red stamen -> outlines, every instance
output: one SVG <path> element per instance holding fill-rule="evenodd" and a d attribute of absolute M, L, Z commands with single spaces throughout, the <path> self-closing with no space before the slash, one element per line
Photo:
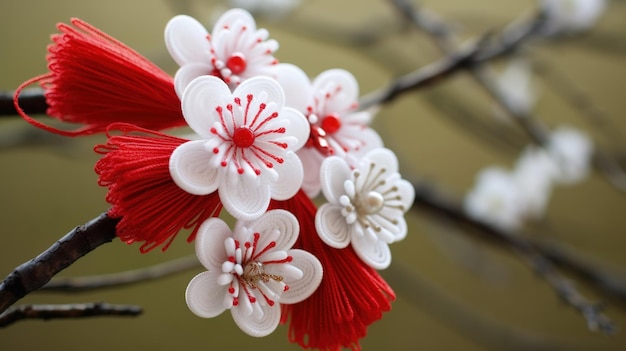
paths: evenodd
<path fill-rule="evenodd" d="M 230 69 L 233 74 L 238 75 L 240 74 L 246 69 L 247 65 L 246 59 L 242 53 L 235 53 L 231 55 L 226 62 L 226 66 Z"/>

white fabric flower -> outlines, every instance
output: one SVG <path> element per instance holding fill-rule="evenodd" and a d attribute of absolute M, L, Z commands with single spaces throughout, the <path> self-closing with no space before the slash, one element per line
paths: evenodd
<path fill-rule="evenodd" d="M 209 219 L 201 225 L 196 238 L 196 255 L 207 271 L 200 273 L 191 280 L 186 290 L 186 302 L 191 311 L 201 317 L 208 318 L 215 317 L 229 308 L 236 324 L 247 334 L 257 337 L 265 336 L 273 332 L 279 323 L 281 315 L 280 304 L 290 304 L 297 303 L 309 297 L 318 287 L 322 278 L 322 267 L 317 258 L 305 251 L 291 248 L 296 241 L 299 234 L 299 225 L 295 216 L 285 210 L 273 210 L 266 213 L 257 220 L 250 222 L 238 221 L 232 233 L 225 221 L 215 218 Z"/>
<path fill-rule="evenodd" d="M 175 88 L 178 95 L 182 97 L 185 87 L 195 78 L 202 75 L 214 75 L 221 78 L 233 88 L 247 78 L 260 75 L 271 76 L 278 63 L 273 54 L 279 47 L 278 42 L 272 39 L 268 39 L 269 33 L 264 29 L 257 30 L 255 20 L 247 11 L 240 9 L 231 9 L 223 14 L 214 25 L 213 31 L 210 35 L 202 24 L 193 18 L 185 15 L 174 16 L 167 24 L 165 30 L 165 42 L 168 50 L 172 57 L 180 66 L 175 76 Z"/>
<path fill-rule="evenodd" d="M 404 214 L 412 205 L 414 198 L 414 189 L 410 183 L 402 178 L 398 172 L 398 160 L 391 150 L 380 148 L 368 152 L 359 162 L 357 168 L 353 170 L 344 159 L 334 156 L 325 159 L 320 169 L 322 191 L 328 202 L 320 206 L 316 215 L 316 228 L 321 239 L 330 246 L 339 249 L 344 248 L 351 244 L 358 256 L 367 264 L 376 269 L 386 269 L 392 260 L 388 244 L 403 239 L 408 233 Z"/>
<path fill-rule="evenodd" d="M 593 152 L 593 144 L 587 135 L 572 127 L 560 127 L 552 133 L 547 148 L 555 163 L 556 163 L 557 173 L 556 181 L 565 184 L 571 184 L 579 182 L 583 180 L 588 176 Z"/>
<path fill-rule="evenodd" d="M 311 82 L 306 74 L 299 68 L 293 65 L 283 64 L 278 71 L 277 79 L 286 92 L 287 105 L 295 108 L 302 112 L 308 119 L 310 123 L 310 136 L 305 146 L 297 152 L 302 161 L 305 175 L 302 187 L 309 197 L 314 197 L 318 195 L 321 189 L 319 172 L 322 161 L 327 157 L 332 155 L 343 158 L 350 166 L 354 167 L 360 157 L 369 151 L 383 146 L 382 140 L 375 130 L 367 126 L 373 118 L 369 111 L 357 111 L 359 89 L 357 81 L 351 73 L 342 69 L 333 69 L 322 72 Z"/>
<path fill-rule="evenodd" d="M 545 30 L 547 35 L 575 33 L 581 31 L 586 30 L 592 27 L 606 8 L 606 0 L 542 0 L 542 6 L 547 15 L 547 22 Z"/>
<path fill-rule="evenodd" d="M 466 196 L 464 200 L 464 210 L 471 217 L 505 230 L 514 230 L 519 228 L 522 223 L 525 209 L 518 185 L 513 175 L 504 169 L 497 167 L 490 167 L 483 170 L 478 174 L 475 186 Z"/>
<path fill-rule="evenodd" d="M 309 136 L 309 124 L 301 113 L 291 108 L 284 107 L 284 92 L 276 81 L 267 77 L 257 77 L 246 80 L 231 93 L 229 88 L 219 77 L 203 76 L 191 81 L 182 98 L 182 112 L 188 124 L 202 139 L 186 142 L 175 149 L 170 158 L 170 174 L 178 186 L 191 194 L 205 195 L 218 190 L 221 202 L 229 213 L 238 219 L 250 220 L 260 217 L 267 209 L 270 199 L 285 200 L 293 196 L 301 187 L 303 175 L 302 165 L 295 152 L 303 146 Z"/>

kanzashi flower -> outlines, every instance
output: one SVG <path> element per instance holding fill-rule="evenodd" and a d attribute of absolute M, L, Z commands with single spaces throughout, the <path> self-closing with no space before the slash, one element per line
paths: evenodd
<path fill-rule="evenodd" d="M 166 26 L 165 33 L 165 43 L 172 57 L 181 66 L 175 76 L 175 85 L 177 93 L 182 96 L 185 87 L 195 78 L 202 75 L 213 75 L 221 78 L 233 88 L 247 78 L 262 75 L 272 75 L 278 62 L 272 54 L 278 49 L 278 42 L 272 39 L 268 39 L 269 33 L 264 29 L 257 30 L 255 20 L 247 11 L 240 9 L 231 9 L 223 14 L 214 25 L 213 32 L 209 34 L 202 24 L 193 18 L 185 15 L 179 15 L 171 19 Z"/>
<path fill-rule="evenodd" d="M 373 118 L 368 111 L 357 111 L 359 89 L 357 81 L 351 73 L 342 69 L 333 69 L 322 72 L 311 82 L 305 73 L 298 67 L 284 63 L 278 73 L 277 79 L 285 89 L 287 100 L 287 105 L 295 108 L 304 113 L 310 124 L 310 135 L 307 143 L 298 153 L 302 161 L 305 172 L 303 183 L 303 188 L 309 197 L 314 197 L 318 195 L 321 188 L 319 176 L 319 171 L 322 161 L 327 157 L 332 155 L 343 158 L 352 167 L 356 166 L 358 158 L 370 150 L 382 147 L 383 143 L 377 132 L 367 126 Z"/>
<path fill-rule="evenodd" d="M 391 254 L 387 244 L 404 239 L 407 232 L 406 222 L 403 216 L 412 204 L 414 197 L 414 189 L 410 183 L 402 178 L 398 172 L 398 162 L 394 153 L 388 149 L 381 148 L 370 151 L 359 162 L 359 166 L 354 170 L 340 157 L 329 157 L 322 164 L 320 172 L 321 176 L 322 191 L 328 202 L 320 207 L 316 216 L 316 226 L 318 233 L 324 242 L 333 248 L 344 248 L 351 244 L 355 251 L 364 262 L 376 269 L 383 269 L 388 267 L 391 261 Z"/>
<path fill-rule="evenodd" d="M 191 81 L 182 98 L 183 114 L 189 125 L 202 139 L 181 144 L 172 154 L 170 160 L 170 173 L 175 182 L 184 190 L 195 195 L 205 195 L 217 190 L 225 209 L 236 218 L 249 220 L 260 217 L 267 209 L 270 199 L 284 200 L 294 195 L 301 187 L 303 175 L 302 165 L 295 152 L 303 146 L 309 134 L 309 124 L 301 113 L 292 108 L 284 107 L 284 92 L 276 81 L 267 77 L 256 77 L 245 81 L 232 92 L 222 80 L 213 76 L 203 76 Z"/>
<path fill-rule="evenodd" d="M 225 221 L 215 218 L 207 220 L 200 228 L 196 241 L 196 253 L 200 261 L 208 271 L 199 274 L 191 280 L 186 291 L 186 301 L 191 311 L 200 317 L 213 318 L 229 308 L 237 325 L 249 335 L 259 337 L 270 334 L 278 326 L 281 316 L 280 304 L 291 304 L 299 302 L 310 296 L 318 287 L 322 278 L 322 265 L 311 253 L 297 249 L 291 249 L 298 237 L 299 225 L 295 216 L 285 210 L 273 210 L 267 212 L 260 218 L 251 222 L 238 221 L 232 233 Z"/>

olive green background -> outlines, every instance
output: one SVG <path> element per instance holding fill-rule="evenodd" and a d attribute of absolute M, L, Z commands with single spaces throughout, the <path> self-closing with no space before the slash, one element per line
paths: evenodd
<path fill-rule="evenodd" d="M 479 243 L 455 226 L 420 213 L 411 213 L 407 240 L 391 245 L 394 256 L 393 269 L 383 272 L 399 295 L 391 311 L 371 326 L 362 344 L 365 350 L 512 350 L 516 349 L 611 350 L 626 349 L 625 333 L 609 337 L 588 331 L 581 316 L 558 300 L 553 291 L 511 252 Z M 59 321 L 22 321 L 0 332 L 0 350 L 210 350 L 238 349 L 295 350 L 299 347 L 288 343 L 284 325 L 269 337 L 259 339 L 246 336 L 236 326 L 228 313 L 213 319 L 200 319 L 187 310 L 183 296 L 187 282 L 201 269 L 134 286 L 73 295 L 34 292 L 20 303 L 65 303 L 103 301 L 111 303 L 141 305 L 146 312 L 138 318 L 101 318 Z M 108 207 L 92 167 L 98 156 L 90 150 L 103 137 L 93 137 L 71 140 L 41 136 L 19 118 L 0 120 L 0 276 L 8 275 L 13 268 L 38 254 L 68 231 L 98 215 Z M 282 46 L 276 55 L 281 61 L 298 64 L 312 77 L 327 68 L 342 67 L 354 72 L 364 94 L 388 83 L 393 77 L 429 63 L 441 56 L 426 36 L 409 29 L 400 31 L 395 14 L 386 1 L 359 1 L 303 0 L 303 5 L 283 22 L 258 20 Z M 398 154 L 404 176 L 434 182 L 449 195 L 460 198 L 473 183 L 476 171 L 494 163 L 510 168 L 520 149 L 509 152 L 468 131 L 448 117 L 470 114 L 495 124 L 493 104 L 467 74 L 461 74 L 430 89 L 406 95 L 381 109 L 374 124 L 388 146 Z M 549 127 L 565 123 L 587 130 L 601 147 L 626 152 L 623 84 L 626 80 L 626 1 L 614 1 L 594 31 L 578 39 L 534 47 L 532 54 L 550 68 L 537 82 L 541 95 L 536 112 Z M 161 33 L 169 17 L 185 12 L 209 24 L 214 6 L 210 1 L 82 1 L 70 0 L 48 1 L 20 0 L 0 3 L 0 90 L 14 90 L 22 81 L 46 71 L 45 50 L 56 23 L 78 16 L 129 45 L 172 74 L 176 68 L 165 49 Z M 582 184 L 555 189 L 545 220 L 528 227 L 537 238 L 561 240 L 579 256 L 613 267 L 624 280 L 626 237 L 626 198 L 595 174 Z M 493 29 L 497 30 L 533 6 L 533 1 L 495 0 L 429 0 L 421 3 L 458 24 L 467 39 Z M 194 248 L 180 236 L 166 253 L 157 251 L 141 255 L 136 244 L 129 246 L 117 241 L 103 246 L 63 272 L 63 276 L 102 274 L 147 266 L 192 253 Z M 605 128 L 599 128 L 554 91 L 555 77 L 567 77 L 567 87 L 583 91 L 605 115 Z M 607 313 L 624 328 L 626 321 L 624 306 L 608 300 Z M 580 283 L 581 290 L 593 298 L 603 298 Z M 387 35 L 384 40 L 362 42 L 376 34 Z M 398 270 L 409 272 L 410 278 L 398 276 Z"/>

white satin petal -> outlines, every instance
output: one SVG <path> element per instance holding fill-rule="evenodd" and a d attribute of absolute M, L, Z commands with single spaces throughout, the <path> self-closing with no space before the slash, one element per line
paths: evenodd
<path fill-rule="evenodd" d="M 216 110 L 216 107 L 222 103 L 226 99 L 231 99 L 232 94 L 228 86 L 219 78 L 212 76 L 200 76 L 189 83 L 183 94 L 182 101 L 182 112 L 187 123 L 196 133 L 205 138 L 213 136 L 210 131 L 214 123 L 219 120 Z"/>
<path fill-rule="evenodd" d="M 275 69 L 276 79 L 282 87 L 285 93 L 286 99 L 286 106 L 294 108 L 303 113 L 307 111 L 307 106 L 311 105 L 312 86 L 308 77 L 304 71 L 298 67 L 292 64 L 284 63 L 277 65 Z"/>
<path fill-rule="evenodd" d="M 290 264 L 296 267 L 302 272 L 302 277 L 291 281 L 286 275 L 283 282 L 289 286 L 289 289 L 281 295 L 279 302 L 285 304 L 292 304 L 300 302 L 312 295 L 316 290 L 321 282 L 323 275 L 323 269 L 321 264 L 317 258 L 311 254 L 305 251 L 297 249 L 288 251 L 293 260 Z"/>
<path fill-rule="evenodd" d="M 261 307 L 262 313 L 249 315 L 242 311 L 241 311 L 239 305 L 230 309 L 234 320 L 241 330 L 247 334 L 254 337 L 262 337 L 271 334 L 277 327 L 279 323 L 281 315 L 281 311 L 280 306 L 277 304 L 273 306 L 266 305 Z M 259 301 L 254 303 L 259 305 Z"/>
<path fill-rule="evenodd" d="M 357 254 L 363 262 L 375 269 L 380 270 L 385 269 L 391 264 L 391 253 L 388 244 L 380 240 L 373 242 L 366 236 L 360 236 L 356 235 L 352 237 L 352 246 Z"/>
<path fill-rule="evenodd" d="M 203 75 L 207 75 L 211 73 L 213 69 L 213 66 L 207 63 L 194 62 L 194 63 L 185 64 L 178 69 L 175 75 L 174 80 L 175 90 L 178 96 L 182 97 L 185 89 L 193 79 Z"/>
<path fill-rule="evenodd" d="M 210 165 L 210 158 L 214 155 L 205 149 L 205 141 L 201 140 L 189 141 L 177 147 L 170 157 L 169 164 L 170 175 L 176 184 L 188 193 L 196 195 L 206 195 L 215 191 L 219 187 L 221 176 L 218 168 L 215 168 Z"/>
<path fill-rule="evenodd" d="M 349 165 L 342 159 L 332 155 L 324 160 L 320 168 L 320 180 L 322 193 L 329 203 L 338 204 L 340 196 L 344 195 L 344 185 L 345 181 L 351 179 L 351 171 Z"/>
<path fill-rule="evenodd" d="M 327 107 L 328 111 L 319 111 L 317 112 L 334 113 L 348 111 L 358 99 L 359 89 L 358 83 L 353 75 L 348 71 L 341 69 L 330 69 L 319 74 L 313 81 L 313 90 L 317 93 L 324 92 L 333 94 L 333 98 L 329 101 L 329 105 Z"/>
<path fill-rule="evenodd" d="M 334 248 L 341 249 L 347 247 L 350 243 L 349 227 L 344 216 L 342 215 L 341 211 L 342 207 L 337 205 L 326 203 L 319 207 L 315 219 L 315 223 L 318 234 L 324 243 Z"/>
<path fill-rule="evenodd" d="M 180 66 L 194 62 L 205 63 L 210 64 L 210 48 L 206 37 L 208 33 L 202 24 L 190 16 L 183 15 L 179 15 L 174 17 L 167 23 L 164 34 L 166 47 L 172 57 Z"/>
<path fill-rule="evenodd" d="M 185 300 L 190 310 L 195 314 L 204 318 L 212 318 L 222 313 L 226 309 L 223 302 L 227 291 L 226 287 L 218 286 L 217 279 L 220 274 L 206 271 L 196 275 L 190 282 L 187 287 L 185 294 Z"/>
<path fill-rule="evenodd" d="M 207 220 L 199 227 L 195 241 L 195 249 L 196 255 L 204 267 L 211 271 L 220 271 L 223 262 L 227 260 L 227 255 L 224 243 L 227 238 L 232 236 L 231 230 L 225 222 L 218 218 L 211 218 Z"/>
<path fill-rule="evenodd" d="M 273 240 L 276 246 L 271 251 L 285 251 L 291 248 L 298 238 L 300 227 L 297 219 L 292 213 L 281 209 L 275 209 L 267 212 L 257 219 L 246 223 L 246 226 L 262 234 L 259 240 L 259 247 L 263 248 Z M 278 232 L 273 235 L 269 234 L 274 231 Z"/>
<path fill-rule="evenodd" d="M 288 152 L 284 158 L 284 162 L 281 164 L 276 163 L 274 167 L 278 174 L 278 178 L 271 184 L 271 198 L 277 200 L 287 200 L 294 196 L 300 188 L 301 188 L 304 174 L 301 162 L 297 155 L 293 152 Z"/>
<path fill-rule="evenodd" d="M 271 192 L 269 184 L 257 183 L 255 179 L 240 175 L 235 172 L 230 172 L 230 174 L 224 176 L 221 185 L 218 190 L 220 198 L 225 209 L 234 217 L 241 220 L 253 220 L 259 218 L 267 209 L 269 205 Z"/>

